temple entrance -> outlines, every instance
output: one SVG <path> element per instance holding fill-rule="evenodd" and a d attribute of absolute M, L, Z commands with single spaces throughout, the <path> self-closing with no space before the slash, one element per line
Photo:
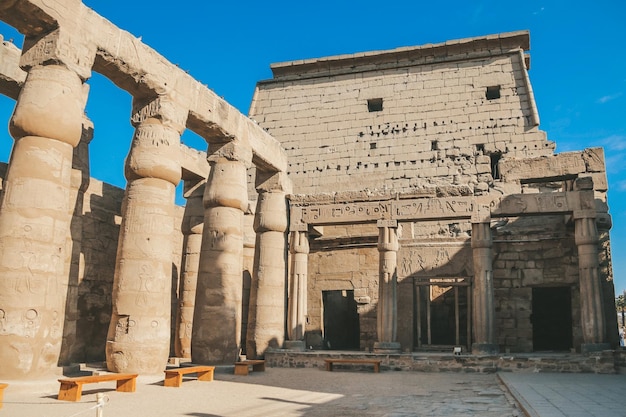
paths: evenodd
<path fill-rule="evenodd" d="M 415 307 L 415 345 L 418 350 L 438 350 L 451 351 L 453 346 L 461 346 L 468 349 L 471 340 L 469 314 L 471 302 L 471 293 L 468 281 L 463 278 L 434 278 L 430 279 L 417 279 L 414 296 L 416 300 Z"/>
<path fill-rule="evenodd" d="M 573 344 L 572 335 L 571 289 L 568 287 L 536 287 L 532 289 L 532 314 L 531 319 L 533 331 L 533 351 L 545 351 L 549 350 L 558 351 L 570 350 Z"/>
<path fill-rule="evenodd" d="M 360 329 L 358 312 L 353 290 L 322 291 L 323 305 L 323 335 L 326 348 L 334 350 L 360 350 Z"/>

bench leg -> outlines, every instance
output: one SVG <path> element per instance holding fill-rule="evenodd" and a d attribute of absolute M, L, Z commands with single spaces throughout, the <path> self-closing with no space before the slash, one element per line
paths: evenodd
<path fill-rule="evenodd" d="M 214 374 L 214 370 L 212 369 L 210 370 L 197 372 L 198 380 L 203 381 L 213 381 Z"/>
<path fill-rule="evenodd" d="M 71 401 L 75 402 L 80 401 L 82 393 L 82 384 L 76 383 L 61 383 L 61 385 L 58 396 L 58 400 Z"/>
<path fill-rule="evenodd" d="M 326 362 L 326 370 L 328 371 L 332 371 L 333 367 L 333 363 L 331 362 Z"/>
<path fill-rule="evenodd" d="M 248 375 L 249 370 L 248 369 L 248 365 L 246 364 L 244 365 L 235 365 L 234 374 L 237 375 Z"/>
<path fill-rule="evenodd" d="M 117 382 L 117 386 L 116 391 L 121 392 L 135 392 L 136 388 L 136 378 L 129 378 L 131 379 L 119 380 Z"/>
<path fill-rule="evenodd" d="M 380 368 L 380 364 L 378 363 L 374 363 L 374 371 L 375 373 L 379 373 Z"/>
<path fill-rule="evenodd" d="M 265 371 L 265 364 L 264 362 L 262 363 L 254 364 L 253 367 L 253 371 L 257 372 L 264 371 Z"/>
<path fill-rule="evenodd" d="M 180 387 L 182 384 L 182 374 L 176 373 L 166 373 L 164 381 L 164 386 L 169 387 Z"/>

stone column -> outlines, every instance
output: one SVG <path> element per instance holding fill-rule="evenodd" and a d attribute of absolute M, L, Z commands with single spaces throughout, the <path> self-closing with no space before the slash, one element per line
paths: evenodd
<path fill-rule="evenodd" d="M 291 191 L 290 182 L 285 173 L 265 173 L 257 169 L 257 186 L 258 196 L 254 227 L 256 233 L 255 256 L 250 297 L 247 335 L 246 339 L 247 357 L 252 359 L 263 358 L 268 348 L 279 348 L 283 346 L 285 331 L 285 307 L 286 261 L 287 257 L 286 248 L 286 232 L 288 224 L 286 194 Z"/>
<path fill-rule="evenodd" d="M 471 245 L 472 249 L 474 274 L 472 299 L 473 309 L 472 314 L 473 336 L 472 353 L 485 355 L 498 353 L 498 347 L 495 341 L 495 310 L 492 262 L 493 258 L 492 251 L 492 237 L 489 218 L 486 222 L 472 223 L 472 230 Z"/>
<path fill-rule="evenodd" d="M 596 211 L 593 184 L 590 178 L 580 178 L 575 183 L 575 189 L 579 191 L 579 209 L 573 212 L 575 227 L 575 240 L 578 250 L 580 297 L 581 303 L 581 321 L 583 337 L 583 343 L 580 348 L 583 353 L 608 349 L 611 347 L 607 342 L 602 289 L 599 273 L 599 254 L 598 245 L 599 237 L 596 222 Z"/>
<path fill-rule="evenodd" d="M 58 364 L 67 365 L 71 363 L 85 362 L 85 345 L 87 341 L 84 337 L 77 337 L 77 333 L 82 331 L 87 321 L 89 327 L 93 327 L 93 322 L 88 322 L 83 316 L 79 308 L 79 288 L 84 278 L 85 264 L 82 247 L 84 211 L 84 194 L 89 186 L 90 180 L 89 155 L 89 144 L 93 137 L 93 123 L 84 115 L 83 124 L 83 133 L 79 144 L 74 148 L 71 181 L 70 204 L 71 226 L 68 232 L 68 242 L 65 265 L 66 271 L 65 273 L 68 277 L 68 286 L 62 347 Z"/>
<path fill-rule="evenodd" d="M 304 338 L 305 338 L 307 307 L 307 290 L 308 260 L 309 249 L 308 230 L 308 225 L 303 223 L 299 223 L 291 226 L 290 252 L 291 254 L 291 267 L 289 291 L 288 306 L 288 319 L 287 328 L 289 340 L 285 342 L 285 348 L 293 350 L 304 350 L 306 347 Z"/>
<path fill-rule="evenodd" d="M 192 343 L 192 360 L 197 363 L 232 363 L 238 358 L 241 340 L 242 287 L 243 235 L 243 217 L 248 205 L 246 168 L 251 164 L 252 156 L 251 149 L 244 144 L 230 142 L 208 156 L 211 169 L 204 195 L 204 228 L 196 297 Z"/>
<path fill-rule="evenodd" d="M 106 346 L 107 367 L 111 372 L 159 373 L 165 368 L 169 355 L 171 323 L 171 292 L 175 189 L 181 177 L 180 156 L 180 136 L 184 128 L 187 112 L 162 97 L 148 102 L 135 99 L 132 122 L 136 129 L 125 168 L 125 174 L 128 181 L 123 204 L 112 299 L 113 305 Z"/>
<path fill-rule="evenodd" d="M 184 182 L 184 195 L 187 200 L 181 229 L 184 236 L 182 269 L 181 273 L 175 342 L 175 355 L 180 358 L 191 359 L 191 344 L 192 330 L 200 255 L 204 222 L 204 209 L 202 201 L 206 184 L 206 180 Z"/>
<path fill-rule="evenodd" d="M 374 345 L 374 352 L 400 352 L 401 345 L 396 341 L 397 325 L 397 251 L 399 250 L 398 235 L 398 226 L 396 220 L 379 220 L 377 225 L 379 229 L 378 247 L 379 255 L 379 293 L 377 313 L 377 328 L 378 340 Z"/>
<path fill-rule="evenodd" d="M 30 68 L 10 122 L 10 132 L 15 140 L 5 181 L 3 198 L 0 204 L 0 365 L 0 378 L 8 379 L 31 378 L 49 374 L 57 369 L 62 340 L 68 279 L 65 267 L 67 237 L 70 229 L 71 214 L 70 195 L 73 148 L 80 142 L 86 96 L 82 79 L 74 72 L 61 65 L 40 65 Z"/>

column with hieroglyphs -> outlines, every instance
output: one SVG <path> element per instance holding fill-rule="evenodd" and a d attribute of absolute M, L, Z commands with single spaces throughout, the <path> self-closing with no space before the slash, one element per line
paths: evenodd
<path fill-rule="evenodd" d="M 204 222 L 204 209 L 202 201 L 206 184 L 206 179 L 195 181 L 185 181 L 184 188 L 184 195 L 187 200 L 181 229 L 184 236 L 183 248 L 183 257 L 179 293 L 175 341 L 175 353 L 177 357 L 191 359 L 191 344 L 192 330 L 200 255 Z"/>
<path fill-rule="evenodd" d="M 132 122 L 136 129 L 125 168 L 125 174 L 128 181 L 123 206 L 112 298 L 113 305 L 106 346 L 107 367 L 111 371 L 120 372 L 159 373 L 165 368 L 169 356 L 172 264 L 175 189 L 181 177 L 180 156 L 180 136 L 184 128 L 187 115 L 187 110 L 165 97 L 149 100 L 134 100 Z"/>
<path fill-rule="evenodd" d="M 251 166 L 252 152 L 247 143 L 231 142 L 226 144 L 210 144 L 208 160 L 211 168 L 204 195 L 204 226 L 197 286 L 192 338 L 192 361 L 199 363 L 231 363 L 238 358 L 241 342 L 243 242 L 243 223 L 248 204 L 247 187 L 247 167 Z"/>
<path fill-rule="evenodd" d="M 382 353 L 387 352 L 400 352 L 401 345 L 396 341 L 397 323 L 397 253 L 399 249 L 398 234 L 398 225 L 396 220 L 380 220 L 376 223 L 379 229 L 378 245 L 379 257 L 379 293 L 377 313 L 377 332 L 378 340 L 374 345 L 374 351 Z"/>
<path fill-rule="evenodd" d="M 286 194 L 291 192 L 291 183 L 285 173 L 265 173 L 257 169 L 256 180 L 258 196 L 254 227 L 256 233 L 255 256 L 250 296 L 247 337 L 246 341 L 247 357 L 251 359 L 263 358 L 267 348 L 279 348 L 283 346 L 285 330 L 285 303 L 286 261 L 287 257 L 286 248 L 286 231 L 288 226 Z"/>
<path fill-rule="evenodd" d="M 305 341 L 307 306 L 308 264 L 309 246 L 308 225 L 305 223 L 290 224 L 291 233 L 290 242 L 291 264 L 288 299 L 287 333 L 288 339 L 285 343 L 285 348 L 292 350 L 303 350 L 306 348 Z"/>
<path fill-rule="evenodd" d="M 21 64 L 28 74 L 10 122 L 10 131 L 15 140 L 5 181 L 3 198 L 0 204 L 0 367 L 0 377 L 9 379 L 30 378 L 44 375 L 56 370 L 61 349 L 68 279 L 65 266 L 67 242 L 71 219 L 70 195 L 73 149 L 80 142 L 87 91 L 82 81 L 90 76 L 90 68 L 82 67 L 82 71 L 76 72 L 75 65 L 65 65 L 65 59 L 56 55 L 60 53 L 55 36 L 40 37 L 41 42 L 49 42 L 46 50 L 34 46 L 22 56 Z"/>
<path fill-rule="evenodd" d="M 490 224 L 490 219 L 487 215 L 482 221 L 472 223 L 471 245 L 472 249 L 474 275 L 472 293 L 473 317 L 473 333 L 472 354 L 493 354 L 498 352 L 498 346 L 495 342 L 495 308 L 494 301 L 492 239 Z"/>
<path fill-rule="evenodd" d="M 578 251 L 581 313 L 581 322 L 583 341 L 580 349 L 584 353 L 609 349 L 610 347 L 607 342 L 605 324 L 602 287 L 599 274 L 599 257 L 598 242 L 599 238 L 596 223 L 596 211 L 593 188 L 593 184 L 590 178 L 581 178 L 575 182 L 576 189 L 580 191 L 579 209 L 574 211 L 573 215 L 575 228 L 575 241 Z"/>

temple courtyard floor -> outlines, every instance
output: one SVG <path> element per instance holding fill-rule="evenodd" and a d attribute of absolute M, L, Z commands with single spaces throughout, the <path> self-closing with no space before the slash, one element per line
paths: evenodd
<path fill-rule="evenodd" d="M 0 410 L 0 417 L 73 417 L 77 416 L 128 417 L 190 416 L 195 417 L 238 416 L 376 416 L 398 417 L 419 416 L 534 416 L 546 417 L 563 416 L 626 416 L 626 375 L 619 374 L 517 373 L 415 372 L 384 370 L 378 373 L 365 369 L 336 369 L 332 373 L 319 368 L 266 368 L 265 372 L 252 372 L 246 376 L 234 375 L 232 367 L 217 367 L 214 380 L 210 382 L 197 381 L 195 376 L 186 377 L 179 388 L 164 387 L 162 375 L 139 376 L 135 393 L 115 392 L 115 381 L 85 385 L 80 402 L 57 401 L 59 385 L 55 378 L 33 382 L 10 382 L 4 393 L 3 406 Z M 98 411 L 96 402 L 97 393 L 103 393 L 105 405 Z"/>

